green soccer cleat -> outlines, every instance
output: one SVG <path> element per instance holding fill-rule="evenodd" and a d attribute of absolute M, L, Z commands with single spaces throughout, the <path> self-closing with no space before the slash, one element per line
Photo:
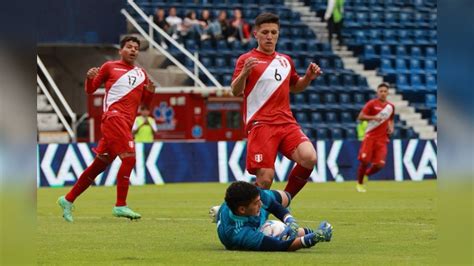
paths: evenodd
<path fill-rule="evenodd" d="M 65 199 L 65 196 L 62 196 L 58 198 L 57 202 L 62 209 L 63 211 L 63 218 L 68 222 L 73 222 L 72 210 L 73 212 L 74 208 L 74 204 Z"/>
<path fill-rule="evenodd" d="M 128 207 L 126 206 L 114 206 L 113 209 L 112 214 L 116 217 L 123 217 L 128 218 L 132 220 L 139 219 L 141 218 L 141 215 L 135 212 Z"/>
<path fill-rule="evenodd" d="M 365 193 L 367 191 L 364 185 L 360 184 L 356 184 L 356 188 L 357 192 Z"/>

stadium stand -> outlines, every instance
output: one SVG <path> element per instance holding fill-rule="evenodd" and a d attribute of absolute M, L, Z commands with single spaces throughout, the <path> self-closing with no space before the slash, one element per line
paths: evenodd
<path fill-rule="evenodd" d="M 366 78 L 346 68 L 340 57 L 334 53 L 331 44 L 317 36 L 301 19 L 299 13 L 291 9 L 281 0 L 261 0 L 254 2 L 244 0 L 210 1 L 199 1 L 183 0 L 178 3 L 161 0 L 155 1 L 140 0 L 136 2 L 148 15 L 152 15 L 158 7 L 167 11 L 171 7 L 176 6 L 178 16 L 183 17 L 188 11 L 193 10 L 199 15 L 203 9 L 208 9 L 215 19 L 220 10 L 225 10 L 230 19 L 234 9 L 241 9 L 245 21 L 250 24 L 260 12 L 267 11 L 279 14 L 281 19 L 281 30 L 277 51 L 288 54 L 293 58 L 298 73 L 303 74 L 310 61 L 318 62 L 325 74 L 317 79 L 304 93 L 291 95 L 291 106 L 295 117 L 309 137 L 320 139 L 356 139 L 355 120 L 363 105 L 374 96 L 374 91 L 369 88 Z M 404 80 L 409 90 L 413 90 L 410 83 L 416 83 L 416 90 L 428 91 L 428 81 L 424 74 L 428 71 L 432 77 L 436 78 L 436 53 L 430 39 L 436 32 L 426 35 L 418 30 L 418 25 L 429 24 L 431 6 L 427 5 L 420 6 L 426 16 L 415 16 L 413 12 L 406 12 L 400 17 L 401 8 L 398 2 L 393 3 L 393 9 L 384 10 L 392 4 L 380 3 L 390 1 L 346 1 L 347 10 L 344 36 L 352 50 L 358 51 L 359 58 L 374 68 L 380 67 L 380 74 L 393 82 L 399 77 Z M 197 52 L 201 61 L 224 87 L 230 85 L 232 73 L 238 56 L 256 46 L 254 38 L 247 42 L 208 39 L 203 41 L 192 38 L 184 38 L 179 40 L 190 51 Z M 398 39 L 400 35 L 409 42 L 413 37 L 418 36 L 421 51 L 407 50 L 418 55 L 415 59 L 405 51 L 411 44 L 400 46 Z M 401 121 L 397 115 L 396 120 L 397 133 L 400 138 L 416 137 L 417 133 Z M 194 69 L 194 64 L 171 45 L 168 45 L 170 52 L 190 70 Z M 322 15 L 325 9 L 326 1 L 313 0 L 304 2 L 316 10 L 318 15 Z M 149 27 L 132 9 L 127 9 L 140 23 L 143 28 Z M 395 52 L 406 53 L 406 57 L 396 57 Z M 212 85 L 204 75 L 199 76 L 208 85 Z M 429 63 L 419 55 L 430 55 Z M 437 85 L 435 80 L 430 80 L 430 88 Z M 384 29 L 389 23 L 395 25 L 389 30 Z M 398 51 L 397 46 L 404 47 Z M 382 68 L 382 52 L 384 56 Z"/>

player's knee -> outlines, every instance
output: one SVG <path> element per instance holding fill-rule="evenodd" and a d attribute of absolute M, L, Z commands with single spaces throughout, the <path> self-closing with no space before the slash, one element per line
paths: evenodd
<path fill-rule="evenodd" d="M 382 161 L 374 165 L 379 169 L 382 169 L 385 165 L 385 163 L 386 162 Z"/>
<path fill-rule="evenodd" d="M 127 157 L 121 158 L 122 162 L 122 166 L 123 165 L 127 167 L 129 167 L 133 169 L 134 165 L 135 167 L 136 160 L 134 156 L 132 157 L 133 156 L 129 156 Z"/>
<path fill-rule="evenodd" d="M 303 156 L 301 164 L 303 166 L 306 168 L 312 168 L 316 165 L 317 161 L 317 156 L 315 152 L 310 152 L 312 153 L 308 153 Z"/>
<path fill-rule="evenodd" d="M 274 178 L 266 176 L 262 176 L 257 178 L 256 183 L 257 186 L 263 189 L 270 189 L 271 185 L 272 185 L 273 179 Z"/>

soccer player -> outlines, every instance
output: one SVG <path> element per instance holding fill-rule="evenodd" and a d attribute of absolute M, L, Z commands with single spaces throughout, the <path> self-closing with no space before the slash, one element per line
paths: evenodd
<path fill-rule="evenodd" d="M 395 108 L 393 104 L 387 101 L 389 86 L 387 83 L 382 83 L 377 88 L 377 98 L 373 99 L 366 103 L 359 115 L 358 119 L 362 121 L 368 121 L 368 124 L 364 138 L 359 151 L 358 159 L 360 162 L 357 174 L 357 178 L 358 182 L 355 189 L 359 192 L 366 192 L 366 189 L 364 185 L 364 179 L 368 180 L 368 176 L 369 176 L 379 171 L 384 167 L 387 151 L 387 145 L 389 141 L 389 136 L 394 132 L 394 116 Z"/>
<path fill-rule="evenodd" d="M 276 251 L 292 251 L 304 248 L 309 248 L 320 242 L 330 242 L 332 235 L 332 226 L 326 222 L 322 222 L 316 231 L 306 228 L 300 228 L 294 219 L 286 208 L 290 203 L 291 197 L 285 191 L 265 190 L 261 189 L 250 183 L 238 181 L 231 184 L 227 189 L 224 202 L 219 209 L 217 220 L 217 230 L 218 236 L 221 242 L 227 249 L 232 250 Z M 258 230 L 265 222 L 268 218 L 270 212 L 271 213 L 286 224 L 289 231 L 288 235 L 289 239 L 285 240 L 276 237 L 266 236 Z"/>
<path fill-rule="evenodd" d="M 103 135 L 94 151 L 97 155 L 93 162 L 81 175 L 71 190 L 64 196 L 59 197 L 58 202 L 63 211 L 63 216 L 66 221 L 73 222 L 72 210 L 74 200 L 91 185 L 98 174 L 102 173 L 114 160 L 118 156 L 122 162 L 117 175 L 117 194 L 115 206 L 112 211 L 113 215 L 117 217 L 125 217 L 131 219 L 138 219 L 142 216 L 127 207 L 126 201 L 129 185 L 129 179 L 131 172 L 135 165 L 135 147 L 131 129 L 139 106 L 142 101 L 146 106 L 151 103 L 154 93 L 155 87 L 146 74 L 145 70 L 134 65 L 139 52 L 140 41 L 135 37 L 127 36 L 120 42 L 120 48 L 119 52 L 121 59 L 117 61 L 108 61 L 99 68 L 92 68 L 88 70 L 85 86 L 86 93 L 92 94 L 103 84 L 105 84 L 105 92 L 101 130 Z"/>
<path fill-rule="evenodd" d="M 293 116 L 290 108 L 289 97 L 290 92 L 296 93 L 301 92 L 316 78 L 323 73 L 316 63 L 310 63 L 304 76 L 300 77 L 296 72 L 292 59 L 287 55 L 276 52 L 275 49 L 279 35 L 279 17 L 271 13 L 262 13 L 256 17 L 255 22 L 254 36 L 258 43 L 258 47 L 240 56 L 237 61 L 231 85 L 233 95 L 238 96 L 243 95 L 244 101 L 243 115 L 248 139 L 246 163 L 246 167 L 249 173 L 256 175 L 256 185 L 265 189 L 270 189 L 275 172 L 274 164 L 278 150 L 297 164 L 289 174 L 288 183 L 285 189 L 293 199 L 306 183 L 316 163 L 316 152 L 312 144 L 303 132 Z"/>

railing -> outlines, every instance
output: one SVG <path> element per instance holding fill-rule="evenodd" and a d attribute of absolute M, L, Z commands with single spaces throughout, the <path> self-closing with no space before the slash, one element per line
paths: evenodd
<path fill-rule="evenodd" d="M 192 60 L 197 68 L 204 73 L 215 86 L 219 89 L 223 89 L 222 85 L 216 79 L 208 70 L 198 59 L 197 57 L 192 54 L 187 50 L 180 44 L 154 23 L 152 18 L 147 16 L 139 6 L 132 0 L 128 0 L 127 2 L 149 25 L 152 28 L 168 41 L 186 56 Z M 160 45 L 153 40 L 152 34 L 147 34 L 136 21 L 136 20 L 132 18 L 128 12 L 122 9 L 122 13 L 127 19 L 139 32 L 143 37 L 149 41 L 152 46 L 162 53 L 181 69 L 201 87 L 205 89 L 207 86 L 203 84 L 199 77 L 192 73 L 169 53 Z"/>

